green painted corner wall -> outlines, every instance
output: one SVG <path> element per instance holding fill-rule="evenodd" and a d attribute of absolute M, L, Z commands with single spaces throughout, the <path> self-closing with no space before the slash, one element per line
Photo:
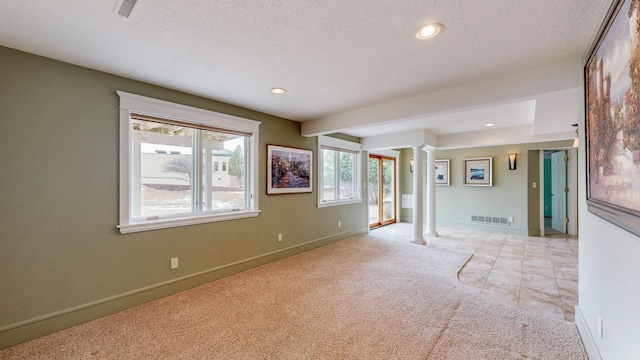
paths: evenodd
<path fill-rule="evenodd" d="M 540 174 L 540 151 L 537 149 L 533 150 L 527 150 L 527 155 L 529 160 L 526 165 L 527 167 L 527 182 L 525 183 L 527 198 L 527 235 L 534 236 L 538 236 L 541 234 L 540 221 Z M 535 187 L 533 187 L 533 182 L 537 183 Z"/>
<path fill-rule="evenodd" d="M 539 149 L 566 148 L 572 145 L 571 140 L 563 141 L 445 150 L 436 151 L 436 159 L 450 159 L 450 186 L 436 186 L 436 226 L 465 228 L 535 236 L 540 234 L 539 223 L 540 196 L 539 187 L 533 188 L 529 185 L 533 181 L 539 181 L 540 170 Z M 472 187 L 463 185 L 464 168 L 463 170 L 464 158 L 493 157 L 493 187 Z M 409 160 L 413 158 L 413 150 L 408 148 L 401 151 L 401 194 L 413 194 L 412 174 L 409 170 Z M 510 226 L 477 223 L 470 220 L 472 215 L 513 218 L 514 222 Z M 517 153 L 517 170 L 508 170 L 508 153 Z M 401 208 L 401 221 L 412 222 L 412 209 Z"/>
<path fill-rule="evenodd" d="M 317 139 L 301 137 L 299 123 L 145 83 L 60 62 L 0 46 L 0 167 L 2 171 L 0 178 L 0 252 L 3 256 L 0 266 L 0 349 L 12 345 L 164 296 L 365 231 L 367 227 L 365 203 L 320 209 L 316 207 L 317 193 L 266 195 L 266 144 L 275 144 L 313 150 L 317 165 Z M 259 217 L 122 235 L 116 229 L 118 218 L 118 97 L 115 90 L 124 91 L 260 121 L 259 201 L 261 213 Z M 179 256 L 181 268 L 169 271 L 169 260 Z M 277 233 L 283 233 L 283 242 L 277 243 Z"/>

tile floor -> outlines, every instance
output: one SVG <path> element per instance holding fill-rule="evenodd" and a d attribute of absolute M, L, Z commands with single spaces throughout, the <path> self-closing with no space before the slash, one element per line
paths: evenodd
<path fill-rule="evenodd" d="M 438 228 L 439 238 L 426 238 L 428 245 L 473 254 L 458 275 L 460 282 L 470 290 L 488 298 L 507 304 L 573 322 L 574 318 L 574 309 L 578 302 L 578 238 L 564 235 L 541 237 L 533 237 L 451 228 Z M 370 231 L 370 235 L 374 236 L 410 239 L 413 232 L 411 223 L 397 223 Z"/>

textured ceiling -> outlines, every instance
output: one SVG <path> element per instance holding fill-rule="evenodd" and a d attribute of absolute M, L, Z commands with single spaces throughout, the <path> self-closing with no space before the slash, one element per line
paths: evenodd
<path fill-rule="evenodd" d="M 161 1 L 139 0 L 129 19 L 122 18 L 112 12 L 116 0 L 1 0 L 0 5 L 0 45 L 164 86 L 299 121 L 313 120 L 378 103 L 459 86 L 583 56 L 596 32 L 611 0 L 408 0 L 400 1 L 378 0 L 183 0 Z M 440 36 L 429 41 L 420 41 L 413 37 L 418 25 L 433 21 L 442 23 L 445 29 Z M 286 87 L 287 95 L 275 96 L 268 92 L 274 86 Z"/>

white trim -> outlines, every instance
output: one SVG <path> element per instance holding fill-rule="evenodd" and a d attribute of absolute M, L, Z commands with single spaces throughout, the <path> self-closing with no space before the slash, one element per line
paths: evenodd
<path fill-rule="evenodd" d="M 259 216 L 260 211 L 243 211 L 229 212 L 221 214 L 217 214 L 203 215 L 191 217 L 175 219 L 165 220 L 148 221 L 139 223 L 132 223 L 125 225 L 119 225 L 117 226 L 122 234 L 176 227 L 214 222 L 232 220 Z"/>
<path fill-rule="evenodd" d="M 400 153 L 399 151 L 391 150 L 372 150 L 368 152 L 370 153 L 369 154 L 384 156 L 388 157 L 392 157 L 396 159 L 397 161 L 398 157 L 399 159 Z"/>
<path fill-rule="evenodd" d="M 353 142 L 335 138 L 324 136 L 318 136 L 318 147 L 325 146 L 343 149 L 351 151 L 355 151 L 360 152 L 362 148 L 361 144 Z"/>
<path fill-rule="evenodd" d="M 556 150 L 561 151 L 565 150 L 569 161 L 567 165 L 567 185 L 569 190 L 566 194 L 568 205 L 566 211 L 567 217 L 569 221 L 566 226 L 567 235 L 578 236 L 578 218 L 577 214 L 578 208 L 578 171 L 577 167 L 578 159 L 578 148 L 570 148 L 562 147 L 560 148 L 545 148 L 539 150 L 539 176 L 537 184 L 539 191 L 539 218 L 540 236 L 545 236 L 545 216 L 544 207 L 545 203 L 544 194 L 545 190 L 544 183 L 544 178 L 545 172 L 544 161 L 545 151 L 552 151 Z"/>
<path fill-rule="evenodd" d="M 396 224 L 400 222 L 401 203 L 400 180 L 400 156 L 401 152 L 394 150 L 371 150 L 367 155 L 367 159 L 368 161 L 368 155 L 378 155 L 382 156 L 391 157 L 395 159 L 395 188 L 396 192 L 395 197 L 395 215 Z M 367 173 L 365 177 L 363 177 L 368 183 L 368 172 L 369 170 L 367 161 Z M 369 208 L 367 205 L 367 224 L 369 220 Z M 366 198 L 368 199 L 368 193 L 369 189 L 367 184 L 366 192 L 367 192 Z"/>
<path fill-rule="evenodd" d="M 588 327 L 587 323 L 581 310 L 578 304 L 575 307 L 575 321 L 576 327 L 582 340 L 584 346 L 588 356 L 590 360 L 602 360 L 602 358 L 592 335 Z"/>
<path fill-rule="evenodd" d="M 120 109 L 125 109 L 131 112 L 139 112 L 143 114 L 176 120 L 216 127 L 248 133 L 257 133 L 261 122 L 203 109 L 156 99 L 142 96 L 121 91 L 116 91 L 120 98 Z"/>
<path fill-rule="evenodd" d="M 317 149 L 318 153 L 317 180 L 318 187 L 317 196 L 317 207 L 320 208 L 328 207 L 361 203 L 363 201 L 362 188 L 362 148 L 361 144 L 340 139 L 324 136 L 318 136 L 318 140 Z M 355 187 L 354 192 L 355 197 L 351 199 L 325 201 L 322 199 L 324 183 L 323 180 L 323 170 L 324 162 L 322 152 L 322 147 L 327 147 L 335 149 L 341 149 L 352 152 L 357 152 L 356 157 L 356 162 L 353 167 L 356 172 L 354 183 Z"/>
<path fill-rule="evenodd" d="M 318 208 L 330 207 L 334 206 L 343 205 L 362 203 L 362 199 L 350 199 L 348 200 L 343 200 L 327 201 L 319 202 L 317 205 Z"/>
<path fill-rule="evenodd" d="M 258 159 L 259 155 L 258 136 L 260 122 L 202 109 L 155 99 L 128 93 L 121 91 L 117 91 L 120 101 L 120 147 L 119 154 L 120 158 L 119 191 L 120 204 L 119 225 L 116 226 L 122 234 L 205 223 L 254 217 L 259 215 L 258 198 L 257 194 L 258 186 L 257 180 L 259 172 Z M 168 218 L 157 220 L 140 220 L 134 219 L 131 213 L 131 177 L 135 169 L 132 163 L 133 139 L 131 128 L 131 113 L 136 113 L 170 119 L 178 120 L 196 125 L 204 125 L 248 134 L 250 148 L 247 154 L 248 159 L 246 192 L 248 208 L 238 211 L 231 210 L 221 213 L 213 214 L 209 213 L 199 214 L 176 218 Z"/>
<path fill-rule="evenodd" d="M 578 148 L 571 148 L 567 149 L 567 153 L 569 161 L 568 166 L 568 186 L 569 192 L 567 193 L 568 201 L 567 217 L 569 218 L 569 223 L 567 226 L 567 231 L 569 235 L 578 236 L 578 215 L 577 217 L 578 202 Z"/>

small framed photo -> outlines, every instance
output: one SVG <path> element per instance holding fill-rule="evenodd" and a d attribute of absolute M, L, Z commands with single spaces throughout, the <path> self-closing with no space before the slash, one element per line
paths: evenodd
<path fill-rule="evenodd" d="M 309 150 L 295 148 L 275 145 L 267 145 L 267 194 L 304 193 L 313 191 L 312 181 L 313 161 L 313 152 Z"/>
<path fill-rule="evenodd" d="M 481 158 L 464 158 L 464 186 L 492 186 L 492 157 L 483 157 Z"/>
<path fill-rule="evenodd" d="M 435 184 L 441 186 L 450 186 L 450 159 L 444 159 L 442 160 L 435 160 Z"/>

